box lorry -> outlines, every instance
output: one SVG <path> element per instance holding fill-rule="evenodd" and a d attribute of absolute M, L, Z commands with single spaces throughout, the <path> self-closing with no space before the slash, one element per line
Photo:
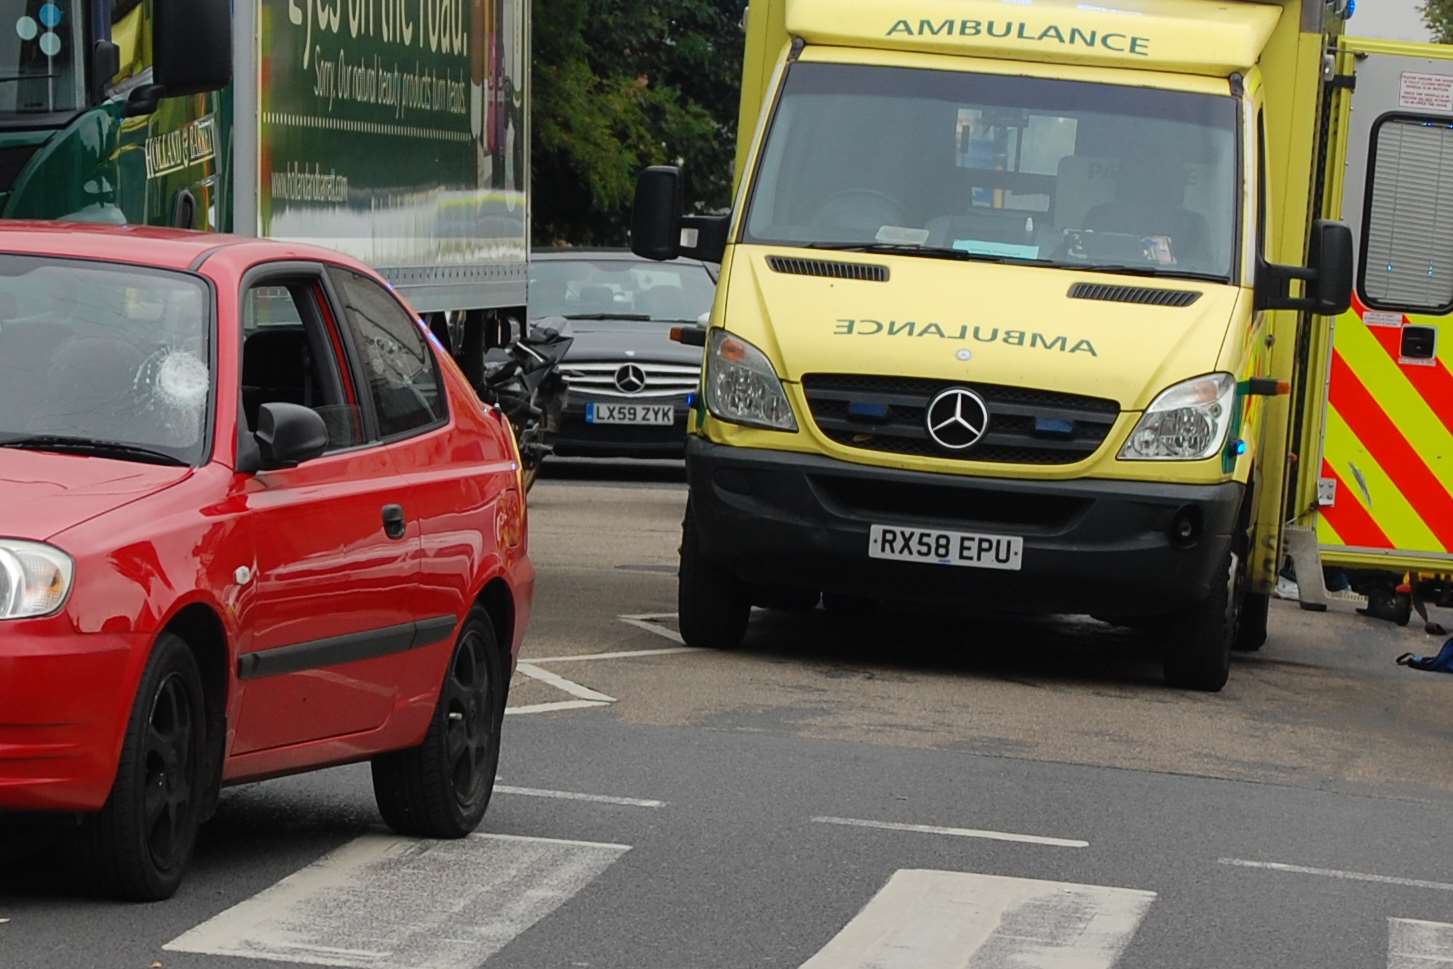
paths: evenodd
<path fill-rule="evenodd" d="M 505 316 L 524 319 L 528 248 L 528 5 L 526 0 L 15 0 L 0 33 L 0 217 L 75 220 L 203 229 L 328 246 L 375 266 L 422 313 L 476 340 Z"/>
<path fill-rule="evenodd" d="M 685 215 L 681 171 L 658 166 L 640 177 L 632 245 L 644 257 L 721 259 L 723 276 L 709 327 L 680 335 L 707 348 L 688 452 L 689 495 L 678 576 L 681 634 L 691 646 L 732 647 L 744 637 L 752 606 L 825 602 L 831 609 L 881 601 L 1093 616 L 1159 631 L 1169 683 L 1214 692 L 1227 682 L 1233 649 L 1256 650 L 1265 642 L 1270 592 L 1289 552 L 1301 577 L 1320 577 L 1323 558 L 1394 568 L 1447 564 L 1453 545 L 1448 349 L 1435 336 L 1453 300 L 1453 80 L 1446 48 L 1382 48 L 1345 39 L 1346 3 L 1321 0 L 1121 0 L 1011 4 L 972 0 L 751 0 L 739 136 L 738 187 L 729 216 Z M 1360 80 L 1363 55 L 1391 58 L 1392 90 Z"/>

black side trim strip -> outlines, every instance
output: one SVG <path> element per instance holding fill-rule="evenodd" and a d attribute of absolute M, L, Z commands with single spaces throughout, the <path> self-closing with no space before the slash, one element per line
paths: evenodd
<path fill-rule="evenodd" d="M 245 655 L 239 659 L 238 674 L 240 680 L 253 680 L 342 665 L 396 654 L 447 640 L 455 628 L 455 617 L 438 617 L 422 621 L 283 647 Z"/>
<path fill-rule="evenodd" d="M 458 622 L 452 615 L 423 620 L 417 623 L 415 631 L 414 648 L 421 648 L 436 644 L 450 639 Z"/>

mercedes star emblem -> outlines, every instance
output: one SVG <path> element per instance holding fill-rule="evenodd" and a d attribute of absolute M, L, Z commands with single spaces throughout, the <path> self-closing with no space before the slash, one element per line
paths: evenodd
<path fill-rule="evenodd" d="M 639 366 L 633 363 L 629 363 L 619 368 L 615 375 L 615 385 L 623 394 L 636 394 L 645 389 L 647 381 L 644 370 Z"/>
<path fill-rule="evenodd" d="M 986 403 L 978 394 L 968 389 L 956 387 L 945 390 L 933 399 L 926 412 L 926 422 L 928 431 L 933 440 L 946 449 L 959 451 L 968 449 L 979 443 L 987 432 L 990 419 Z"/>

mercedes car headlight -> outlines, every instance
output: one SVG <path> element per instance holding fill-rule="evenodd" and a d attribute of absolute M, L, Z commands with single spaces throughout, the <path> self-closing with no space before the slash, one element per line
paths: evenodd
<path fill-rule="evenodd" d="M 733 423 L 775 430 L 796 431 L 798 426 L 781 381 L 766 356 L 755 346 L 719 328 L 711 333 L 707 355 L 706 401 L 708 408 L 715 417 Z"/>
<path fill-rule="evenodd" d="M 0 621 L 45 616 L 55 612 L 63 605 L 70 590 L 74 568 L 71 558 L 63 552 L 48 546 L 27 542 L 0 540 Z"/>
<path fill-rule="evenodd" d="M 1144 414 L 1120 454 L 1121 460 L 1151 460 L 1190 461 L 1215 457 L 1225 446 L 1233 417 L 1237 386 L 1234 377 L 1228 374 L 1212 374 L 1178 384 L 1161 394 Z"/>

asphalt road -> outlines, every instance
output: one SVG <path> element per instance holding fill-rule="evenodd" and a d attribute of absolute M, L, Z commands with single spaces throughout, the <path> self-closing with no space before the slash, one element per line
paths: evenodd
<path fill-rule="evenodd" d="M 733 654 L 682 650 L 674 632 L 674 561 L 685 494 L 677 467 L 572 465 L 557 467 L 532 498 L 532 549 L 541 573 L 538 612 L 511 698 L 500 786 L 481 836 L 442 846 L 389 838 L 375 813 L 366 767 L 351 767 L 229 791 L 180 896 L 168 903 L 131 908 L 88 897 L 82 864 L 66 859 L 64 832 L 0 872 L 0 968 L 230 968 L 307 964 L 420 969 L 591 967 L 634 969 L 1041 967 L 1429 967 L 1453 963 L 1453 678 L 1398 669 L 1395 655 L 1437 649 L 1434 639 L 1340 611 L 1318 617 L 1278 603 L 1266 652 L 1238 660 L 1229 689 L 1217 696 L 1184 695 L 1161 686 L 1153 641 L 1085 619 L 889 614 L 846 620 L 823 614 L 757 616 L 745 648 Z"/>

